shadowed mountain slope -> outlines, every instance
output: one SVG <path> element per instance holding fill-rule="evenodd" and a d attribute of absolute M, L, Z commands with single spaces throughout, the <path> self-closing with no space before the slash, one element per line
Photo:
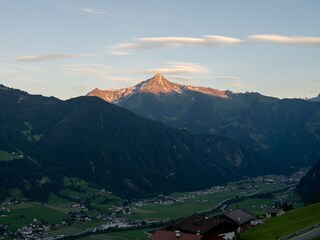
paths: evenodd
<path fill-rule="evenodd" d="M 165 86 L 180 86 L 179 91 L 161 91 L 162 85 L 154 79 L 160 78 L 157 74 L 155 77 L 141 83 L 142 87 L 152 81 L 153 88 L 156 82 L 158 91 L 135 91 L 128 95 L 118 98 L 114 103 L 147 118 L 153 119 L 174 127 L 186 129 L 193 133 L 200 134 L 214 134 L 226 137 L 234 140 L 263 157 L 270 166 L 269 170 L 275 172 L 283 172 L 298 167 L 311 165 L 320 157 L 320 103 L 297 99 L 280 99 L 264 96 L 258 93 L 233 93 L 229 91 L 221 91 L 215 90 L 217 94 L 208 93 L 204 91 L 194 91 L 195 87 L 188 87 L 171 83 L 167 79 Z"/>
<path fill-rule="evenodd" d="M 13 183 L 21 170 L 18 161 L 25 161 L 34 166 L 36 173 L 31 182 L 27 175 L 24 180 L 26 185 L 35 184 L 40 187 L 39 181 L 44 177 L 49 177 L 51 190 L 59 187 L 54 184 L 60 182 L 64 176 L 80 178 L 90 183 L 109 190 L 126 197 L 135 197 L 205 188 L 215 184 L 220 184 L 247 174 L 259 160 L 234 141 L 221 137 L 209 135 L 194 135 L 184 130 L 174 129 L 157 122 L 146 119 L 131 112 L 93 97 L 80 97 L 65 101 L 61 101 L 57 99 L 30 95 L 21 91 L 0 86 L 0 106 L 7 111 L 1 111 L 0 128 L 0 149 L 8 154 L 14 152 L 23 155 L 23 159 L 17 159 L 13 158 L 9 161 L 0 161 L 0 167 L 7 168 L 11 164 L 11 172 L 18 172 L 11 176 Z M 3 191 L 8 190 L 13 184 L 2 186 Z M 9 173 L 2 180 L 10 180 Z"/>

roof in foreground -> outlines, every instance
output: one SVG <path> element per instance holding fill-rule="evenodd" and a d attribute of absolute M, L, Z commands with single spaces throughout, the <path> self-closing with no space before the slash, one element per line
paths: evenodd
<path fill-rule="evenodd" d="M 254 219 L 254 216 L 248 212 L 242 209 L 238 209 L 224 214 L 226 216 L 230 219 L 237 223 L 239 225 L 241 225 Z"/>
<path fill-rule="evenodd" d="M 204 234 L 214 228 L 220 224 L 224 222 L 228 222 L 231 224 L 233 224 L 224 218 L 218 217 L 211 218 L 207 218 L 203 216 L 197 215 L 196 214 L 189 217 L 185 218 L 178 222 L 172 225 L 173 228 L 179 229 L 186 232 L 197 233 Z"/>
<path fill-rule="evenodd" d="M 265 212 L 270 213 L 274 213 L 279 214 L 277 213 L 283 212 L 283 209 L 279 208 L 270 207 L 266 207 L 265 210 Z"/>
<path fill-rule="evenodd" d="M 177 237 L 175 232 L 171 231 L 162 230 L 158 230 L 148 239 L 151 240 L 178 240 L 176 239 L 183 240 L 200 240 L 204 237 L 201 235 L 192 234 L 184 233 L 180 233 L 180 235 L 181 236 Z"/>

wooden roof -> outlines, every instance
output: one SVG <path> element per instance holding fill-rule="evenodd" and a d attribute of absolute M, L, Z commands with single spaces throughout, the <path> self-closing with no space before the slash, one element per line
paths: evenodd
<path fill-rule="evenodd" d="M 179 237 L 177 237 L 175 232 L 171 231 L 163 230 L 158 230 L 148 239 L 151 240 L 202 240 L 203 238 L 203 236 L 201 235 L 185 233 L 181 232 Z"/>
<path fill-rule="evenodd" d="M 250 221 L 254 219 L 254 216 L 248 212 L 242 209 L 238 209 L 224 214 L 224 215 L 239 225 L 241 225 Z"/>
<path fill-rule="evenodd" d="M 228 220 L 224 217 L 220 217 L 208 218 L 198 215 L 192 215 L 192 216 L 185 218 L 171 226 L 174 229 L 178 229 L 184 232 L 194 233 L 198 233 L 202 235 L 206 233 L 219 225 L 224 222 L 228 222 L 230 224 L 234 224 Z"/>

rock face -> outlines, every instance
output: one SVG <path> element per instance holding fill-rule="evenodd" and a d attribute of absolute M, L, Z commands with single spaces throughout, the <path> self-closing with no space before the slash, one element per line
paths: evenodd
<path fill-rule="evenodd" d="M 115 90 L 101 90 L 96 88 L 87 94 L 87 96 L 95 96 L 99 97 L 108 102 L 113 103 L 117 103 L 133 95 L 139 94 L 143 94 L 148 93 L 156 95 L 162 94 L 177 93 L 182 93 L 185 91 L 189 91 L 202 93 L 207 95 L 220 97 L 223 98 L 227 98 L 227 91 L 220 91 L 216 89 L 211 88 L 190 86 L 173 83 L 169 81 L 163 76 L 158 73 L 155 76 L 132 87 L 119 89 Z"/>

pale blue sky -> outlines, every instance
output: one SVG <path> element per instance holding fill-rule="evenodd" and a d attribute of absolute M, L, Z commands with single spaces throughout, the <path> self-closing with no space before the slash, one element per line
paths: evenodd
<path fill-rule="evenodd" d="M 161 72 L 171 81 L 184 84 L 208 86 L 222 90 L 229 89 L 235 92 L 256 91 L 264 94 L 283 98 L 288 97 L 311 97 L 320 93 L 320 1 L 316 0 L 267 0 L 223 0 L 219 1 L 211 0 L 194 1 L 188 0 L 61 0 L 0 0 L 0 83 L 34 93 L 66 99 L 84 94 L 96 87 L 103 89 L 131 86 L 152 76 L 156 72 Z"/>

